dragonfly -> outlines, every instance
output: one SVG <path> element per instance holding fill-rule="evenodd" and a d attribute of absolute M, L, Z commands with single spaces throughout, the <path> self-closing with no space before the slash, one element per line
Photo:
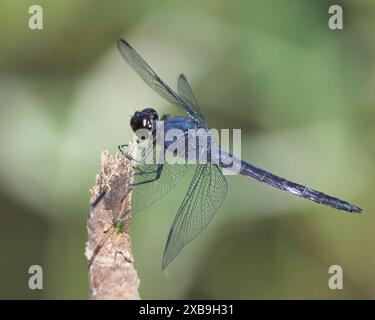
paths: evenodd
<path fill-rule="evenodd" d="M 182 249 L 200 234 L 205 229 L 221 206 L 228 192 L 228 183 L 221 169 L 226 169 L 234 171 L 245 177 L 251 178 L 281 190 L 302 198 L 337 209 L 353 213 L 362 213 L 361 208 L 348 202 L 278 176 L 255 166 L 243 160 L 235 158 L 227 151 L 222 149 L 217 144 L 208 143 L 203 151 L 211 154 L 201 163 L 192 165 L 187 162 L 183 163 L 150 163 L 131 157 L 124 152 L 123 146 L 118 146 L 121 152 L 135 162 L 135 168 L 132 186 L 132 210 L 136 212 L 145 209 L 160 199 L 179 183 L 192 166 L 195 170 L 189 187 L 171 226 L 165 247 L 162 262 L 163 271 L 175 259 Z M 187 160 L 188 151 L 197 147 L 195 142 L 199 135 L 206 135 L 211 138 L 209 122 L 202 112 L 194 96 L 191 87 L 183 73 L 178 76 L 178 94 L 160 78 L 137 52 L 124 39 L 118 39 L 117 46 L 124 59 L 149 87 L 171 104 L 178 106 L 184 111 L 185 116 L 176 116 L 164 115 L 159 119 L 158 113 L 152 108 L 146 108 L 135 112 L 130 121 L 131 127 L 136 134 L 140 129 L 149 134 L 141 138 L 150 141 L 150 149 L 164 156 L 169 153 Z M 156 130 L 162 122 L 165 132 L 171 129 L 177 129 L 182 133 L 173 142 L 179 142 L 186 147 L 182 152 L 173 152 L 169 151 L 170 144 L 165 141 L 157 141 Z M 234 167 L 232 158 L 238 161 Z M 193 153 L 193 157 L 200 156 Z M 189 143 L 185 141 L 194 141 Z"/>

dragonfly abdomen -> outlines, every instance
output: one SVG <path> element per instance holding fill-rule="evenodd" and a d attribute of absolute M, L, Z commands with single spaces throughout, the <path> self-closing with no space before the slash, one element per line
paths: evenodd
<path fill-rule="evenodd" d="M 328 195 L 324 193 L 307 187 L 285 179 L 249 164 L 241 160 L 241 168 L 239 173 L 242 175 L 253 178 L 261 182 L 263 182 L 281 190 L 286 191 L 290 193 L 308 200 L 310 200 L 320 204 L 326 205 L 339 210 L 343 210 L 349 212 L 353 212 L 358 213 L 362 212 L 362 209 L 350 203 L 335 197 Z"/>

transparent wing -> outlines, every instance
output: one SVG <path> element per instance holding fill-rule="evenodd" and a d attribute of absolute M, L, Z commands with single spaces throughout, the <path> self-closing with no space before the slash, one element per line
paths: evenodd
<path fill-rule="evenodd" d="M 201 111 L 197 102 L 193 94 L 191 87 L 188 82 L 184 74 L 180 74 L 179 78 L 178 79 L 178 92 L 181 98 L 188 104 L 190 108 L 194 113 L 195 118 L 199 119 L 200 122 L 204 124 L 206 128 L 210 128 L 208 122 L 205 117 Z"/>
<path fill-rule="evenodd" d="M 146 146 L 140 145 L 139 144 L 137 157 L 144 163 L 136 164 L 134 171 L 132 193 L 132 208 L 133 212 L 139 212 L 152 205 L 173 189 L 187 172 L 190 167 L 186 163 L 182 164 L 169 164 L 172 158 L 177 157 L 170 152 L 166 152 L 161 148 L 155 148 L 154 145 L 146 143 Z M 164 164 L 160 167 L 156 160 L 160 160 L 159 164 L 164 156 Z M 184 141 L 184 137 L 179 138 Z"/>
<path fill-rule="evenodd" d="M 175 187 L 185 174 L 188 172 L 189 166 L 185 164 L 164 164 L 159 179 L 151 182 L 146 182 L 154 179 L 156 176 L 158 168 L 158 164 L 150 164 L 146 165 L 140 165 L 135 168 L 135 173 L 133 181 L 135 184 L 132 191 L 132 208 L 133 212 L 138 212 L 143 210 L 150 206 L 159 200 Z M 147 183 L 137 184 L 141 182 L 145 182 Z"/>
<path fill-rule="evenodd" d="M 176 105 L 184 109 L 187 114 L 192 118 L 200 122 L 200 118 L 196 118 L 194 110 L 190 109 L 189 105 L 181 98 L 162 80 L 159 77 L 152 69 L 136 51 L 123 39 L 119 39 L 117 42 L 118 47 L 121 53 L 124 58 L 137 74 L 143 79 L 145 83 L 157 93 L 171 103 Z"/>
<path fill-rule="evenodd" d="M 195 174 L 188 191 L 180 207 L 170 230 L 163 257 L 162 268 L 165 269 L 184 247 L 202 232 L 212 219 L 224 200 L 228 191 L 227 182 L 220 169 L 217 165 L 209 164 L 202 164 L 197 166 Z"/>

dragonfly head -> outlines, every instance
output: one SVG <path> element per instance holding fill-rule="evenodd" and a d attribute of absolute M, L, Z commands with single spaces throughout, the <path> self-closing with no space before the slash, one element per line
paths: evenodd
<path fill-rule="evenodd" d="M 138 111 L 135 112 L 131 119 L 130 124 L 134 132 L 139 138 L 144 139 L 150 136 L 150 134 L 153 134 L 155 130 L 155 123 L 158 119 L 158 115 L 156 111 L 152 108 L 145 108 L 144 110 Z"/>

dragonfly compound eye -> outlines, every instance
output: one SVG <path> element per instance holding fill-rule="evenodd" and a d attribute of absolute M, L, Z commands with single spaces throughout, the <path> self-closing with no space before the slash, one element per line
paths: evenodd
<path fill-rule="evenodd" d="M 157 113 L 154 109 L 150 108 L 146 108 L 141 111 L 137 112 L 135 112 L 135 113 L 131 119 L 130 124 L 133 130 L 138 137 L 142 139 L 149 138 L 150 134 L 154 131 L 155 125 L 155 121 L 159 120 L 158 119 L 158 115 Z"/>

